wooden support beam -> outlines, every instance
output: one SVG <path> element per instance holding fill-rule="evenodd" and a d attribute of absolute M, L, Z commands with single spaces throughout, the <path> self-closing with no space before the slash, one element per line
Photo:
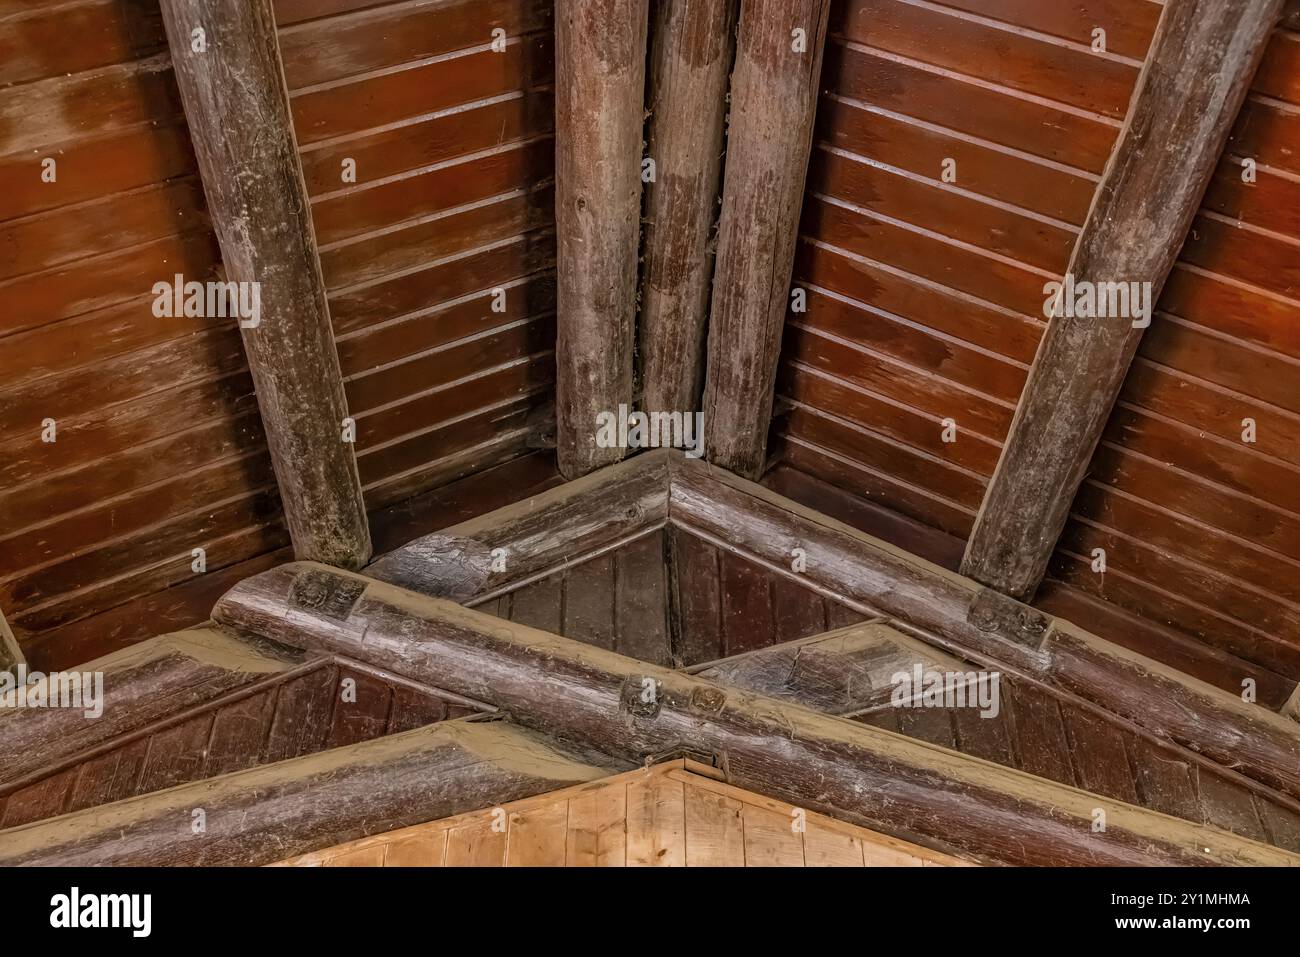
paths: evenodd
<path fill-rule="evenodd" d="M 1106 290 L 1109 284 L 1147 284 L 1146 323 L 1188 231 L 1279 14 L 1283 0 L 1168 0 L 1119 138 L 1074 249 L 1063 290 L 1033 364 L 1000 459 L 979 511 L 962 563 L 962 572 L 1017 599 L 1030 600 L 1040 583 L 1144 330 L 1143 319 L 1130 314 L 1098 318 L 1068 302 L 1071 277 L 1076 290 Z"/>
<path fill-rule="evenodd" d="M 652 32 L 648 95 L 648 156 L 655 164 L 655 178 L 647 184 L 644 276 L 638 341 L 642 367 L 642 408 L 649 412 L 699 411 L 704 368 L 704 350 L 713 266 L 711 234 L 717 211 L 724 142 L 727 89 L 733 54 L 736 0 L 679 0 L 657 4 Z"/>
<path fill-rule="evenodd" d="M 162 0 L 162 10 L 175 72 L 214 227 L 230 282 L 259 284 L 260 314 L 241 322 L 241 330 L 295 555 L 351 568 L 363 567 L 372 550 L 353 444 L 343 438 L 346 403 L 276 37 L 275 22 L 270 0 Z"/>
<path fill-rule="evenodd" d="M 757 478 L 764 466 L 783 322 L 790 303 L 790 285 L 816 107 L 830 0 L 747 0 L 742 5 L 732 83 L 727 159 L 708 338 L 704 404 L 706 456 L 714 463 L 746 477 Z"/>
<path fill-rule="evenodd" d="M 691 667 L 685 670 L 707 680 L 796 703 L 822 713 L 840 716 L 859 716 L 893 707 L 894 675 L 900 672 L 909 673 L 919 664 L 925 671 L 964 673 L 972 670 L 967 664 L 895 629 L 885 622 L 875 621 L 854 625 L 799 640 L 786 642 Z"/>
<path fill-rule="evenodd" d="M 0 672 L 12 670 L 26 661 L 24 654 L 17 640 L 5 618 L 2 609 L 0 609 Z"/>
<path fill-rule="evenodd" d="M 88 707 L 0 708 L 0 789 L 45 773 L 117 737 L 272 676 L 289 671 L 303 663 L 306 657 L 293 648 L 278 647 L 253 639 L 239 638 L 212 627 L 202 627 L 153 638 L 78 667 L 77 672 L 102 675 L 102 714 L 87 716 Z"/>
<path fill-rule="evenodd" d="M 256 866 L 363 837 L 479 809 L 488 821 L 491 807 L 621 772 L 628 766 L 603 758 L 591 759 L 505 722 L 464 719 L 439 723 L 400 734 L 196 782 L 0 832 L 0 866 Z M 197 810 L 203 811 L 203 831 L 194 831 Z"/>
<path fill-rule="evenodd" d="M 810 585 L 865 614 L 890 617 L 893 626 L 982 666 L 1021 676 L 1078 697 L 1252 778 L 1300 799 L 1300 725 L 1260 705 L 1251 703 L 1051 616 L 725 472 L 678 456 L 671 459 L 670 519 L 673 525 L 748 557 L 786 568 L 794 548 L 805 550 L 807 567 L 800 577 Z"/>
<path fill-rule="evenodd" d="M 597 446 L 597 416 L 605 411 L 617 415 L 620 404 L 630 408 L 633 401 L 633 355 L 641 194 L 641 159 L 648 0 L 569 0 L 556 10 L 556 94 L 557 364 L 557 458 L 560 471 L 568 480 L 622 459 L 625 448 Z"/>
<path fill-rule="evenodd" d="M 501 707 L 521 724 L 632 762 L 683 751 L 714 755 L 737 785 L 860 824 L 881 828 L 985 860 L 1017 864 L 1298 864 L 1300 857 L 1208 827 L 1183 822 L 787 702 L 732 689 L 325 566 L 297 562 L 246 580 L 221 599 L 214 613 L 219 622 L 315 651 L 343 655 Z M 1106 810 L 1106 831 L 1092 830 L 1095 808 Z"/>
<path fill-rule="evenodd" d="M 669 450 L 654 450 L 504 508 L 415 540 L 381 557 L 366 569 L 367 576 L 429 595 L 466 601 L 518 586 L 534 575 L 549 573 L 562 565 L 617 546 L 631 537 L 663 525 L 667 519 Z"/>

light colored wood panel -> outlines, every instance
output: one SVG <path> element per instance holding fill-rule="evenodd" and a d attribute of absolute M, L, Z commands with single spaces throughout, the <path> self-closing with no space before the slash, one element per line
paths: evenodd
<path fill-rule="evenodd" d="M 445 863 L 447 867 L 498 867 L 504 864 L 507 840 L 507 831 L 493 831 L 489 816 L 484 812 L 482 822 L 464 824 L 448 830 Z"/>
<path fill-rule="evenodd" d="M 795 819 L 791 813 L 784 814 L 751 804 L 744 804 L 743 809 L 745 864 L 749 867 L 801 867 L 805 865 L 802 836 L 791 826 Z"/>
<path fill-rule="evenodd" d="M 803 835 L 804 849 L 804 865 L 810 867 L 862 867 L 864 863 L 864 854 L 863 843 L 861 839 L 842 831 L 825 827 L 818 823 L 809 822 Z"/>
<path fill-rule="evenodd" d="M 326 867 L 383 867 L 387 846 L 382 844 L 351 849 L 330 858 L 324 863 Z"/>
<path fill-rule="evenodd" d="M 684 866 L 686 862 L 684 788 L 683 782 L 660 775 L 648 775 L 641 780 L 633 779 L 627 785 L 627 866 Z"/>
<path fill-rule="evenodd" d="M 510 815 L 506 857 L 506 867 L 565 867 L 566 841 L 568 818 L 568 802 L 562 800 L 545 807 L 514 812 Z"/>
<path fill-rule="evenodd" d="M 624 866 L 626 862 L 627 824 L 626 784 L 612 783 L 605 788 L 572 798 L 568 801 L 568 818 L 566 867 L 604 866 Z"/>
<path fill-rule="evenodd" d="M 448 830 L 443 829 L 389 843 L 384 867 L 442 867 L 446 857 L 448 841 Z"/>
<path fill-rule="evenodd" d="M 700 787 L 685 784 L 684 799 L 685 809 L 686 865 L 694 867 L 712 866 L 745 867 L 745 836 L 742 818 L 743 805 L 737 800 Z"/>

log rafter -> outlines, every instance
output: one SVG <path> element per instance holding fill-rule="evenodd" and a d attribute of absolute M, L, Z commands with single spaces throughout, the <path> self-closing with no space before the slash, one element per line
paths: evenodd
<path fill-rule="evenodd" d="M 1066 269 L 1067 279 L 1033 363 L 993 477 L 983 499 L 962 561 L 962 573 L 1016 598 L 1029 601 L 1042 580 L 1088 466 L 1173 263 L 1179 253 L 1281 11 L 1283 0 L 1168 0 L 1123 126 Z M 1074 310 L 1071 290 L 1105 290 L 1113 284 L 1149 291 L 1145 315 L 1091 316 L 1092 309 Z"/>

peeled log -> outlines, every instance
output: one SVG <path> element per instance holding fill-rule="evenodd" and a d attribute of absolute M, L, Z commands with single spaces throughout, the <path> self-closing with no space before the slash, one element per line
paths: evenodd
<path fill-rule="evenodd" d="M 639 337 L 643 389 L 642 408 L 648 412 L 699 411 L 705 341 L 713 268 L 710 234 L 715 220 L 722 161 L 727 89 L 732 58 L 736 0 L 675 0 L 656 4 L 648 95 L 648 156 L 655 161 L 655 179 L 647 184 L 645 262 Z"/>
<path fill-rule="evenodd" d="M 557 455 L 559 471 L 569 480 L 622 459 L 626 449 L 596 445 L 597 416 L 603 412 L 617 413 L 620 404 L 631 406 L 633 398 L 633 354 L 641 190 L 641 155 L 648 0 L 569 0 L 556 8 L 556 159 L 557 299 Z"/>
<path fill-rule="evenodd" d="M 757 478 L 764 466 L 782 329 L 786 313 L 815 114 L 830 0 L 748 0 L 742 5 L 732 86 L 726 169 L 708 341 L 704 404 L 707 456 L 710 461 L 747 478 Z"/>

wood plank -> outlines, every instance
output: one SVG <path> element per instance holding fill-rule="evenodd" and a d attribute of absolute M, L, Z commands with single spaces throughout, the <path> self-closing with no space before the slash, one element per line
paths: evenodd
<path fill-rule="evenodd" d="M 795 818 L 745 803 L 742 807 L 745 866 L 758 867 L 804 867 L 804 854 L 802 834 L 795 830 Z"/>
<path fill-rule="evenodd" d="M 826 828 L 816 822 L 808 822 L 803 835 L 804 865 L 808 867 L 864 867 L 863 842 L 857 837 Z"/>
<path fill-rule="evenodd" d="M 507 829 L 495 830 L 485 815 L 482 821 L 457 826 L 448 830 L 445 867 L 504 867 L 507 844 Z"/>
<path fill-rule="evenodd" d="M 742 805 L 740 801 L 687 783 L 684 787 L 684 821 L 686 852 L 685 865 L 691 867 L 746 867 L 746 839 Z"/>
<path fill-rule="evenodd" d="M 593 790 L 589 793 L 572 797 L 568 800 L 567 839 L 565 867 L 611 866 L 620 867 L 625 865 L 627 852 L 627 806 L 625 785 L 610 785 Z"/>
<path fill-rule="evenodd" d="M 353 446 L 339 437 L 347 410 L 291 120 L 271 8 L 265 4 L 244 4 L 230 0 L 166 0 L 162 7 L 170 48 L 213 222 L 231 281 L 264 283 L 256 328 L 241 321 L 241 331 L 258 395 L 288 527 L 297 555 L 358 568 L 365 564 L 372 550 Z M 198 55 L 191 50 L 191 29 L 201 22 L 210 32 L 210 50 Z"/>
<path fill-rule="evenodd" d="M 719 570 L 720 554 L 714 546 L 675 527 L 668 530 L 672 549 L 674 597 L 679 635 L 678 653 L 684 666 L 689 666 L 724 657 L 726 653 L 721 615 L 721 599 Z"/>
<path fill-rule="evenodd" d="M 568 814 L 568 802 L 561 801 L 552 805 L 512 812 L 509 817 L 509 826 L 506 867 L 565 867 Z"/>
<path fill-rule="evenodd" d="M 631 867 L 680 867 L 686 864 L 686 827 L 684 783 L 663 776 L 647 774 L 646 779 L 629 781 L 626 789 L 627 839 L 626 864 Z"/>
<path fill-rule="evenodd" d="M 789 302 L 789 290 L 830 5 L 829 0 L 760 0 L 742 6 L 732 78 L 728 157 L 719 227 L 704 390 L 705 444 L 709 461 L 752 479 L 763 471 L 782 327 Z M 792 39 L 794 29 L 802 31 L 802 42 Z"/>
<path fill-rule="evenodd" d="M 617 638 L 615 648 L 620 654 L 668 667 L 672 660 L 668 620 L 667 568 L 664 553 L 664 537 L 661 531 L 641 537 L 625 545 L 615 553 L 617 590 L 616 595 Z"/>
<path fill-rule="evenodd" d="M 573 567 L 565 573 L 563 622 L 559 632 L 567 637 L 614 651 L 617 636 L 615 612 L 616 600 L 615 557 L 610 555 L 603 555 Z"/>
<path fill-rule="evenodd" d="M 446 857 L 448 842 L 448 832 L 443 830 L 434 832 L 426 836 L 414 837 L 399 841 L 395 841 L 388 845 L 384 862 L 384 867 L 442 867 Z"/>
<path fill-rule="evenodd" d="M 573 0 L 556 19 L 556 213 L 559 319 L 557 346 L 557 458 L 561 473 L 570 480 L 625 457 L 626 449 L 597 443 L 598 415 L 617 415 L 621 406 L 632 406 L 634 333 L 641 187 L 640 169 L 648 0 Z"/>
<path fill-rule="evenodd" d="M 1148 282 L 1153 306 L 1183 243 L 1280 10 L 1281 0 L 1253 3 L 1242 0 L 1184 0 L 1167 4 L 1123 131 L 1066 270 L 1076 283 Z M 1029 599 L 1040 583 L 1069 509 L 1143 333 L 1134 316 L 1104 318 L 1076 317 L 1072 308 L 1054 315 L 1036 358 L 999 465 L 976 520 L 962 565 L 963 573 L 1015 597 Z"/>
<path fill-rule="evenodd" d="M 729 551 L 722 551 L 720 555 L 719 580 L 721 599 L 721 615 L 725 653 L 730 656 L 765 647 L 774 642 L 771 590 L 773 576 L 765 569 Z"/>

